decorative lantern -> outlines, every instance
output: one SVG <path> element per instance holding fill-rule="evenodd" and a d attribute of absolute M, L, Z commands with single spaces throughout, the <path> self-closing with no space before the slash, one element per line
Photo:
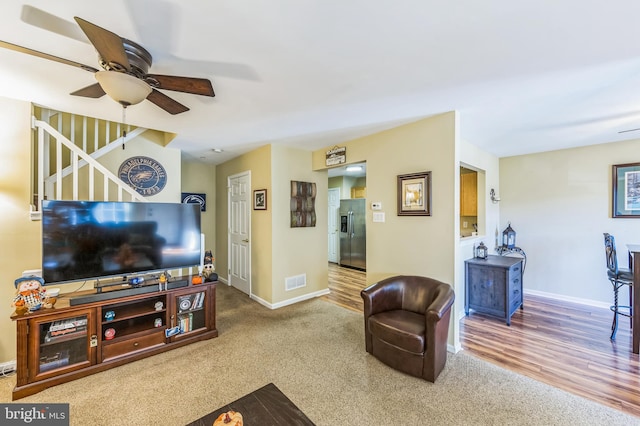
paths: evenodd
<path fill-rule="evenodd" d="M 487 259 L 488 254 L 488 250 L 487 246 L 485 246 L 483 242 L 479 242 L 481 243 L 476 247 L 475 252 L 475 257 L 478 258 L 483 259 Z"/>
<path fill-rule="evenodd" d="M 505 247 L 510 249 L 515 247 L 516 236 L 516 232 L 512 229 L 509 222 L 507 228 L 502 232 L 503 240 L 502 244 L 504 248 Z"/>

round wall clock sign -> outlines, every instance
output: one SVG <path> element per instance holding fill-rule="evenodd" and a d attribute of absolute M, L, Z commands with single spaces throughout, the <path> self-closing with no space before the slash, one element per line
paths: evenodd
<path fill-rule="evenodd" d="M 118 175 L 120 179 L 132 187 L 135 191 L 144 196 L 152 196 L 157 194 L 162 191 L 166 184 L 167 176 L 165 169 L 161 164 L 151 158 L 143 156 L 135 156 L 124 161 L 119 168 Z"/>

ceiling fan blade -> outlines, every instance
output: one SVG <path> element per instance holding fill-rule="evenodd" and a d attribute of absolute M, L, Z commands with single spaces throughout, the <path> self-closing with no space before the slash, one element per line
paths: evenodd
<path fill-rule="evenodd" d="M 92 67 L 73 61 L 69 60 L 45 53 L 21 46 L 0 40 L 0 47 L 2 47 L 22 53 L 30 54 L 30 55 L 46 59 L 80 68 L 93 73 L 97 72 L 98 70 Z"/>
<path fill-rule="evenodd" d="M 106 94 L 98 82 L 94 84 L 75 91 L 71 93 L 71 95 L 78 96 L 93 98 L 99 98 Z"/>
<path fill-rule="evenodd" d="M 116 69 L 118 65 L 129 72 L 130 68 L 129 61 L 125 51 L 122 38 L 116 34 L 78 17 L 73 17 L 98 52 L 103 61 Z"/>
<path fill-rule="evenodd" d="M 632 132 L 640 130 L 640 128 L 636 128 L 632 129 L 629 129 L 617 132 L 620 133 Z"/>
<path fill-rule="evenodd" d="M 207 79 L 165 75 L 149 74 L 145 76 L 145 81 L 148 77 L 152 80 L 149 84 L 160 89 L 176 91 L 205 96 L 214 97 L 215 95 L 211 81 Z M 153 79 L 160 84 L 156 86 L 153 83 Z"/>
<path fill-rule="evenodd" d="M 173 115 L 188 111 L 190 109 L 155 89 L 153 89 L 151 93 L 146 99 L 150 101 L 159 107 Z"/>
<path fill-rule="evenodd" d="M 63 36 L 71 38 L 84 43 L 88 41 L 86 37 L 75 22 L 68 21 L 42 10 L 29 5 L 23 5 L 21 15 L 21 20 L 26 23 L 48 31 L 56 33 Z"/>

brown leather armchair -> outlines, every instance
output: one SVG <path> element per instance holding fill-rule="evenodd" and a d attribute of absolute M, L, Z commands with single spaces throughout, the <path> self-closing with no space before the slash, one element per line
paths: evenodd
<path fill-rule="evenodd" d="M 366 350 L 381 361 L 399 371 L 434 382 L 446 364 L 448 333 L 451 310 L 455 297 L 453 289 L 450 285 L 431 278 L 416 276 L 394 276 L 371 285 L 360 292 L 364 302 L 364 313 Z"/>

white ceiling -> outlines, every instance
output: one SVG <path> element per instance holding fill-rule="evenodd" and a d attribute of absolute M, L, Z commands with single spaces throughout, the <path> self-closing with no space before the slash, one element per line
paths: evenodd
<path fill-rule="evenodd" d="M 214 164 L 270 142 L 318 149 L 424 117 L 452 110 L 459 110 L 461 138 L 499 156 L 506 156 L 635 138 L 640 132 L 617 133 L 640 125 L 640 2 L 636 0 L 589 1 L 581 0 L 454 0 L 269 0 L 117 0 L 103 1 L 73 0 L 5 0 L 0 17 L 0 39 L 98 68 L 96 53 L 72 19 L 75 15 L 143 45 L 154 57 L 151 73 L 211 78 L 216 94 L 215 99 L 167 91 L 163 92 L 192 109 L 173 117 L 147 101 L 127 109 L 127 123 L 178 133 L 171 146 Z M 68 93 L 96 82 L 91 72 L 0 48 L 0 96 L 27 100 L 55 109 L 115 120 L 123 118 L 120 106 L 106 96 L 97 100 L 72 96 Z M 222 154 L 213 154 L 212 147 L 225 149 Z"/>

